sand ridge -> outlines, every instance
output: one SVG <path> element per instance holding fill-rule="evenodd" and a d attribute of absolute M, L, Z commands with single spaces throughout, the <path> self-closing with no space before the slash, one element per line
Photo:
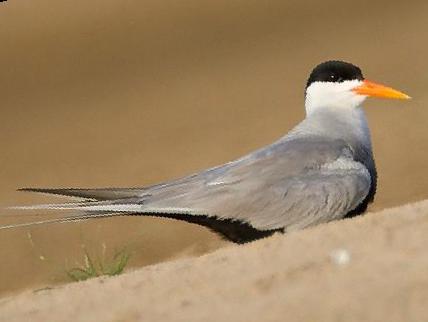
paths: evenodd
<path fill-rule="evenodd" d="M 112 278 L 99 278 L 36 292 L 26 292 L 14 297 L 5 298 L 0 301 L 0 315 L 4 321 L 32 320 L 37 321 L 188 321 L 370 321 L 426 321 L 428 317 L 426 306 L 428 298 L 428 259 L 426 245 L 428 241 L 428 200 L 367 215 L 351 219 L 338 221 L 285 235 L 280 234 L 242 246 L 232 245 L 203 256 L 162 263 L 150 266 Z"/>

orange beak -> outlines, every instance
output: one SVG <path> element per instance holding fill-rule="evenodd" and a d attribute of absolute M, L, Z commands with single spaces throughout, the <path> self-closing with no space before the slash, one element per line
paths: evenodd
<path fill-rule="evenodd" d="M 363 80 L 363 84 L 351 90 L 358 94 L 367 96 L 376 97 L 396 99 L 409 99 L 411 97 L 399 91 L 389 87 L 379 84 L 367 80 Z"/>

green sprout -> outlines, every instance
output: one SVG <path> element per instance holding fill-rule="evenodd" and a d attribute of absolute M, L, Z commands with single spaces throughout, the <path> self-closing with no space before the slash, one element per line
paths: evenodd
<path fill-rule="evenodd" d="M 110 261 L 94 261 L 85 249 L 84 264 L 80 267 L 76 267 L 71 269 L 67 271 L 67 275 L 74 281 L 82 281 L 86 280 L 90 278 L 102 276 L 112 276 L 121 274 L 126 266 L 128 262 L 130 257 L 129 253 L 124 250 L 117 252 Z"/>

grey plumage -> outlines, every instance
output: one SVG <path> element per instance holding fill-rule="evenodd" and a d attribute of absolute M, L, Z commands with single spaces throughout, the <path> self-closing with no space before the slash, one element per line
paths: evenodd
<path fill-rule="evenodd" d="M 360 69 L 352 64 L 336 61 L 319 64 L 311 74 L 307 83 L 305 95 L 306 118 L 286 135 L 274 143 L 249 154 L 235 161 L 175 180 L 143 188 L 73 189 L 49 189 L 29 188 L 21 190 L 76 197 L 84 200 L 75 202 L 24 207 L 19 209 L 43 209 L 70 210 L 75 212 L 56 219 L 31 223 L 4 226 L 0 229 L 56 222 L 63 222 L 118 215 L 142 215 L 174 218 L 206 226 L 235 242 L 245 242 L 270 235 L 276 231 L 288 232 L 362 213 L 373 199 L 376 191 L 377 177 L 368 124 L 361 105 L 367 96 L 376 96 L 405 99 L 410 97 L 388 87 L 364 80 Z"/>
<path fill-rule="evenodd" d="M 349 127 L 347 116 L 342 119 L 332 115 L 328 108 L 321 113 L 309 117 L 287 135 L 276 142 L 235 161 L 179 179 L 145 188 L 93 189 L 22 189 L 30 191 L 50 193 L 83 198 L 88 201 L 58 205 L 45 205 L 29 208 L 67 209 L 83 211 L 81 215 L 72 215 L 73 219 L 85 219 L 96 216 L 119 214 L 145 214 L 172 217 L 178 214 L 187 215 L 184 220 L 190 221 L 188 216 L 210 218 L 214 221 L 225 221 L 226 226 L 233 222 L 246 225 L 252 230 L 271 232 L 278 230 L 288 231 L 307 227 L 320 223 L 342 218 L 365 202 L 376 181 L 376 175 L 370 144 L 358 139 L 358 134 L 348 131 L 348 137 L 334 135 L 330 130 L 328 135 L 321 130 L 328 126 L 320 127 L 318 122 L 335 122 L 335 126 Z M 236 241 L 247 241 L 245 234 L 238 237 Z M 321 129 L 319 133 L 313 130 L 312 126 Z M 229 238 L 227 228 L 222 234 Z M 248 240 L 254 239 L 251 232 Z"/>

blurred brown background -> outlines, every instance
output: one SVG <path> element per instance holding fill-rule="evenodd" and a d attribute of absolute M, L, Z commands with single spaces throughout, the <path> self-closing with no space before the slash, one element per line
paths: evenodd
<path fill-rule="evenodd" d="M 45 0 L 29 1 L 10 0 L 0 4 L 0 107 L 1 115 L 0 138 L 0 206 L 59 200 L 15 192 L 18 187 L 81 187 L 142 186 L 174 178 L 231 160 L 278 138 L 304 117 L 303 92 L 308 73 L 317 63 L 329 59 L 343 59 L 359 65 L 368 79 L 388 84 L 414 97 L 410 102 L 368 100 L 366 107 L 371 127 L 379 174 L 379 188 L 373 210 L 428 198 L 428 149 L 426 120 L 428 116 L 427 71 L 428 2 L 422 0 L 406 2 L 378 1 L 299 1 L 295 0 L 257 1 L 88 0 L 62 1 Z M 65 271 L 83 262 L 84 249 L 98 257 L 109 256 L 124 247 L 132 253 L 131 268 L 176 257 L 203 253 L 227 244 L 205 229 L 176 221 L 137 217 L 133 218 L 114 218 L 69 224 L 0 231 L 0 293 L 7 293 L 18 289 L 43 287 L 67 280 Z M 2 210 L 1 224 L 21 221 L 19 213 Z"/>

